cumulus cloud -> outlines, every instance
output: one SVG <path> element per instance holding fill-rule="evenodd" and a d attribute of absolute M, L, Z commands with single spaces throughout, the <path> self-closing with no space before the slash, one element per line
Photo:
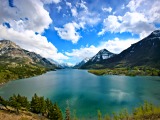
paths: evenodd
<path fill-rule="evenodd" d="M 102 35 L 106 32 L 108 31 L 117 33 L 118 32 L 129 32 L 133 34 L 139 34 L 140 38 L 146 37 L 149 33 L 156 29 L 155 23 L 156 23 L 160 22 L 160 4 L 159 0 L 150 1 L 140 0 L 132 0 L 125 6 L 127 7 L 131 10 L 127 12 L 120 16 L 116 15 L 109 15 L 103 22 L 103 26 L 102 30 L 98 33 L 98 35 Z M 148 12 L 145 11 L 147 10 Z"/>
<path fill-rule="evenodd" d="M 88 11 L 88 7 L 86 6 L 86 2 L 82 0 L 81 1 L 80 3 L 77 3 L 77 7 L 78 6 L 86 11 Z"/>
<path fill-rule="evenodd" d="M 58 13 L 61 11 L 62 7 L 60 6 L 58 6 L 57 9 Z"/>
<path fill-rule="evenodd" d="M 102 31 L 99 32 L 98 35 L 103 35 L 106 31 L 117 32 L 120 26 L 120 23 L 118 21 L 118 17 L 113 15 L 109 15 L 106 19 L 105 18 L 103 22 L 104 28 L 103 27 Z"/>
<path fill-rule="evenodd" d="M 149 33 L 155 29 L 155 26 L 152 24 L 148 23 L 148 21 L 146 17 L 142 14 L 137 12 L 126 12 L 124 16 L 120 16 L 110 15 L 105 19 L 104 18 L 103 24 L 104 28 L 98 33 L 98 35 L 102 35 L 106 32 L 109 31 L 113 33 L 114 31 L 114 33 L 121 32 L 121 33 L 124 32 L 130 32 L 134 34 L 139 34 L 140 36 L 140 38 L 146 37 Z"/>
<path fill-rule="evenodd" d="M 66 5 L 71 8 L 72 6 L 73 5 L 69 2 L 66 2 Z"/>
<path fill-rule="evenodd" d="M 43 57 L 55 59 L 54 60 L 68 59 L 69 58 L 61 53 L 58 53 L 58 51 L 56 47 L 50 42 L 48 42 L 46 37 L 42 36 L 39 34 L 36 35 L 32 30 L 26 30 L 22 32 L 20 32 L 16 31 L 12 28 L 9 29 L 1 25 L 0 26 L 0 38 L 3 39 L 11 40 L 23 48 L 30 51 L 35 52 L 43 56 Z"/>
<path fill-rule="evenodd" d="M 77 31 L 75 31 L 81 28 L 81 26 L 74 22 L 71 23 L 68 23 L 63 26 L 63 28 L 54 27 L 54 28 L 58 33 L 58 34 L 61 38 L 62 39 L 70 41 L 73 43 L 77 43 L 78 41 L 81 37 Z"/>
<path fill-rule="evenodd" d="M 102 7 L 102 11 L 106 12 L 110 12 L 109 13 L 113 10 L 112 9 L 111 7 L 108 8 Z"/>
<path fill-rule="evenodd" d="M 49 12 L 44 9 L 43 4 L 41 1 L 37 0 L 24 0 L 26 1 L 20 0 L 15 0 L 14 3 L 15 7 L 11 7 L 8 5 L 8 1 L 6 1 L 0 0 L 1 4 L 0 5 L 0 23 L 7 22 L 11 25 L 10 26 L 16 30 L 20 31 L 19 28 L 25 30 L 32 30 L 36 32 L 42 33 L 45 30 L 43 29 L 47 29 L 52 22 L 52 20 L 49 15 Z"/>
<path fill-rule="evenodd" d="M 75 7 L 71 9 L 72 16 L 76 17 L 78 15 L 77 10 Z"/>
<path fill-rule="evenodd" d="M 12 6 L 12 7 L 8 5 L 8 1 L 6 1 L 0 0 L 0 32 L 0 40 L 5 39 L 10 40 L 14 42 L 23 48 L 30 51 L 35 52 L 47 58 L 52 58 L 56 60 L 59 60 L 68 59 L 68 57 L 58 52 L 57 48 L 50 42 L 49 43 L 46 37 L 41 35 L 41 33 L 43 33 L 45 29 L 47 29 L 52 22 L 52 20 L 49 15 L 48 11 L 45 10 L 43 6 L 44 6 L 44 2 L 43 4 L 40 0 L 17 0 L 13 1 Z M 6 22 L 9 27 L 3 25 L 5 24 Z M 40 34 L 35 34 L 37 32 Z M 55 1 L 57 0 L 53 0 L 51 1 Z"/>
<path fill-rule="evenodd" d="M 131 44 L 135 43 L 139 41 L 138 39 L 128 39 L 124 40 L 122 39 L 116 38 L 112 40 L 108 40 L 106 41 L 100 42 L 100 44 L 96 46 L 92 45 L 90 46 L 82 47 L 79 49 L 73 49 L 72 52 L 65 52 L 66 55 L 74 58 L 80 61 L 81 60 L 85 59 L 87 57 L 92 57 L 100 50 L 105 48 L 111 52 L 119 54 L 117 53 L 119 53 L 125 49 L 126 49 L 131 46 Z"/>

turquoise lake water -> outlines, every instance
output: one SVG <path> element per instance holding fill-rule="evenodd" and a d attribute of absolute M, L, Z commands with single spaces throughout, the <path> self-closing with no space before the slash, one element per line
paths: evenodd
<path fill-rule="evenodd" d="M 133 77 L 125 76 L 111 75 L 101 76 L 97 76 L 89 73 L 85 70 L 64 69 L 64 70 L 51 71 L 45 74 L 39 76 L 26 79 L 18 80 L 13 81 L 9 82 L 0 88 L 0 95 L 7 99 L 10 96 L 14 94 L 20 94 L 28 97 L 31 101 L 31 97 L 36 93 L 40 96 L 51 99 L 53 102 L 57 102 L 64 114 L 66 106 L 66 101 L 69 101 L 69 105 L 71 110 L 71 114 L 73 115 L 73 111 L 76 111 L 77 117 L 82 118 L 94 119 L 97 115 L 97 110 L 100 110 L 104 114 L 108 113 L 109 114 L 119 111 L 124 108 L 128 109 L 130 112 L 135 107 L 141 104 L 146 100 L 151 102 L 155 104 L 160 104 L 160 77 L 140 76 Z"/>

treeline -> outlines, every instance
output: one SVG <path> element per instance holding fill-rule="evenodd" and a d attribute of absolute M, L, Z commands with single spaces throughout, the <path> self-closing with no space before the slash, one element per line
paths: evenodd
<path fill-rule="evenodd" d="M 0 105 L 4 106 L 6 109 L 6 110 L 10 111 L 12 107 L 13 108 L 14 108 L 15 113 L 18 114 L 22 111 L 29 111 L 33 113 L 38 114 L 52 120 L 78 120 L 75 113 L 72 114 L 74 114 L 72 118 L 70 112 L 69 103 L 67 103 L 68 107 L 67 105 L 65 113 L 65 118 L 63 118 L 62 112 L 57 103 L 54 103 L 54 104 L 47 98 L 48 99 L 44 99 L 44 97 L 40 97 L 35 94 L 34 95 L 30 101 L 27 100 L 27 97 L 23 96 L 19 95 L 15 95 L 11 96 L 8 100 L 6 100 L 0 96 Z M 144 102 L 144 104 L 139 106 L 139 107 L 133 109 L 133 112 L 129 114 L 129 113 L 127 110 L 127 109 L 122 110 L 118 113 L 114 113 L 111 115 L 105 114 L 107 115 L 102 115 L 101 111 L 99 109 L 97 112 L 97 119 L 100 120 L 156 120 L 160 119 L 160 107 L 147 102 Z"/>
<path fill-rule="evenodd" d="M 29 65 L 18 64 L 14 65 L 0 64 L 0 83 L 4 83 L 9 81 L 12 80 L 26 78 L 31 77 L 36 75 L 40 75 L 46 72 L 47 70 L 44 68 L 39 66 Z"/>
<path fill-rule="evenodd" d="M 125 68 L 119 68 L 107 69 L 109 68 L 104 69 L 90 70 L 88 70 L 88 72 L 96 75 L 107 75 L 105 74 L 110 75 L 121 75 L 134 76 L 138 75 L 143 76 L 160 76 L 160 70 L 155 68 L 151 68 L 142 66 L 140 68 L 139 66 L 137 67 L 129 68 L 131 67 Z"/>
<path fill-rule="evenodd" d="M 6 100 L 0 96 L 0 104 L 4 106 L 7 110 L 10 110 L 9 106 L 10 107 L 11 107 L 15 109 L 16 114 L 19 114 L 20 112 L 20 110 L 29 111 L 34 113 L 39 114 L 46 117 L 47 118 L 51 119 L 52 120 L 63 120 L 62 112 L 61 111 L 57 104 L 58 103 L 54 103 L 54 104 L 47 98 L 48 99 L 44 99 L 44 97 L 40 97 L 35 94 L 32 98 L 31 102 L 30 100 L 29 102 L 27 98 L 28 97 L 22 96 L 18 94 L 19 95 L 15 95 L 11 96 L 8 100 Z"/>

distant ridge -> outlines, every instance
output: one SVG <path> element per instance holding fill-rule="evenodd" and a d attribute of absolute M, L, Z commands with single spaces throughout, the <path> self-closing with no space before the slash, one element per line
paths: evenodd
<path fill-rule="evenodd" d="M 130 47 L 123 51 L 119 54 L 114 56 L 107 59 L 103 59 L 99 61 L 94 63 L 89 61 L 82 66 L 81 68 L 84 69 L 90 69 L 97 68 L 95 69 L 105 68 L 109 68 L 126 67 L 144 66 L 148 67 L 157 68 L 159 69 L 160 67 L 160 30 L 155 30 L 148 36 L 140 41 L 136 43 L 131 45 Z"/>

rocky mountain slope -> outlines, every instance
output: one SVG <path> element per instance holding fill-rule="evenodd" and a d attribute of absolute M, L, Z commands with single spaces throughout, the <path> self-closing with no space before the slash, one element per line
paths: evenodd
<path fill-rule="evenodd" d="M 95 65 L 100 62 L 104 60 L 106 60 L 116 55 L 117 54 L 112 53 L 109 51 L 105 49 L 100 50 L 95 56 L 94 56 L 88 60 L 85 64 L 81 65 L 81 68 L 90 68 L 95 67 L 91 65 Z"/>
<path fill-rule="evenodd" d="M 11 41 L 9 40 L 1 40 L 0 43 L 0 80 L 5 82 L 5 81 L 13 79 L 16 79 L 28 77 L 41 74 L 47 71 L 48 70 L 52 70 L 56 68 L 56 66 L 46 59 L 39 55 L 33 52 L 30 52 L 21 48 L 17 45 Z"/>
<path fill-rule="evenodd" d="M 157 31 L 152 32 L 149 36 L 136 43 L 131 45 L 130 47 L 123 51 L 121 53 L 110 58 L 105 60 L 101 60 L 95 63 L 89 64 L 89 61 L 80 68 L 82 68 L 86 69 L 95 68 L 99 69 L 100 68 L 114 68 L 127 67 L 144 66 L 154 68 L 160 68 L 160 30 L 155 30 Z"/>

